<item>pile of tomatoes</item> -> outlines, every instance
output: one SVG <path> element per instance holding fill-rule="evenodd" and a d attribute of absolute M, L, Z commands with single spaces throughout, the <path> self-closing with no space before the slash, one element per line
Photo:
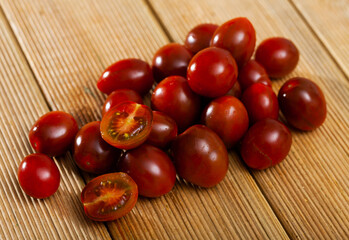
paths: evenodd
<path fill-rule="evenodd" d="M 73 157 L 78 167 L 84 171 L 94 174 L 105 174 L 92 179 L 82 191 L 81 198 L 87 216 L 94 220 L 101 221 L 113 220 L 126 214 L 133 208 L 139 195 L 147 197 L 158 197 L 170 192 L 176 182 L 176 174 L 187 182 L 203 187 L 212 187 L 219 183 L 226 175 L 229 162 L 227 149 L 236 148 L 247 166 L 254 169 L 264 169 L 280 163 L 287 155 L 290 150 L 292 139 L 290 130 L 278 118 L 280 109 L 289 125 L 297 129 L 306 131 L 315 129 L 324 122 L 326 115 L 326 103 L 322 92 L 318 86 L 310 80 L 299 77 L 288 80 L 281 88 L 277 97 L 271 87 L 271 79 L 283 77 L 293 71 L 297 65 L 299 57 L 298 49 L 290 40 L 279 37 L 266 39 L 257 47 L 254 60 L 250 59 L 255 50 L 256 36 L 254 28 L 247 18 L 235 18 L 219 26 L 212 24 L 201 24 L 192 29 L 188 34 L 183 45 L 176 43 L 171 43 L 159 49 L 154 55 L 152 66 L 140 59 L 127 59 L 116 62 L 104 71 L 97 83 L 98 89 L 108 95 L 102 110 L 103 119 L 85 125 L 79 130 L 75 119 L 68 113 L 56 111 L 45 114 L 34 125 L 30 131 L 29 138 L 31 144 L 37 153 L 27 156 L 20 165 L 18 175 L 20 185 L 27 194 L 36 198 L 46 198 L 58 190 L 60 179 L 58 168 L 50 157 L 60 155 L 72 148 Z M 152 92 L 151 107 L 144 105 L 142 97 L 151 90 L 155 80 L 158 84 Z"/>

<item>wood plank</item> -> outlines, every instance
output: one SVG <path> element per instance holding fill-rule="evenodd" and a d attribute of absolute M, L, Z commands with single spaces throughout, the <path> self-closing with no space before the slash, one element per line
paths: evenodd
<path fill-rule="evenodd" d="M 157 49 L 169 41 L 144 1 L 114 1 L 110 0 L 96 1 L 61 0 L 51 1 L 15 1 L 3 1 L 3 7 L 6 14 L 47 100 L 54 109 L 62 109 L 73 113 L 81 124 L 100 118 L 100 108 L 105 97 L 97 91 L 95 83 L 104 68 L 116 60 L 127 57 L 138 57 L 149 61 Z M 252 177 L 238 159 L 236 155 L 232 153 L 229 173 L 222 184 L 212 189 L 199 189 L 179 180 L 172 192 L 162 197 L 154 199 L 140 198 L 134 210 L 122 219 L 108 224 L 109 231 L 115 239 L 125 238 L 148 239 L 259 239 L 288 239 L 286 233 L 260 191 Z"/>
<path fill-rule="evenodd" d="M 257 42 L 272 36 L 282 36 L 292 39 L 300 51 L 301 56 L 299 64 L 294 72 L 290 76 L 273 82 L 273 88 L 276 93 L 281 85 L 289 78 L 295 76 L 303 76 L 314 80 L 324 92 L 328 105 L 328 114 L 326 122 L 320 129 L 306 133 L 292 130 L 293 144 L 289 155 L 284 162 L 277 166 L 264 171 L 251 171 L 266 197 L 291 238 L 310 239 L 347 239 L 349 235 L 349 157 L 349 83 L 346 78 L 318 39 L 288 1 L 268 0 L 255 1 L 251 0 L 242 1 L 232 0 L 219 1 L 213 0 L 203 0 L 199 2 L 182 0 L 174 1 L 150 0 L 161 21 L 176 42 L 182 42 L 188 31 L 197 24 L 204 22 L 221 23 L 238 16 L 245 16 L 249 18 L 255 27 L 257 34 Z"/>
<path fill-rule="evenodd" d="M 27 137 L 30 128 L 37 118 L 49 110 L 47 105 L 22 52 L 1 10 L 0 13 L 0 113 L 0 197 L 1 201 L 0 208 L 0 239 L 109 239 L 110 236 L 104 224 L 91 222 L 84 216 L 79 196 L 84 183 L 70 157 L 66 156 L 55 159 L 61 174 L 61 183 L 59 189 L 53 196 L 43 200 L 34 199 L 26 195 L 21 189 L 17 180 L 18 165 L 25 156 L 33 152 Z"/>
<path fill-rule="evenodd" d="M 349 2 L 346 0 L 322 1 L 324 0 L 291 0 L 300 13 L 305 19 L 322 42 L 333 56 L 345 73 L 348 78 L 349 76 L 349 66 L 348 62 L 349 54 Z"/>

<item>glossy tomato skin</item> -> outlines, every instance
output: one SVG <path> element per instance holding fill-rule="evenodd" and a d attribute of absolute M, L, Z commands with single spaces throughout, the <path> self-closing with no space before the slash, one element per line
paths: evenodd
<path fill-rule="evenodd" d="M 190 61 L 192 57 L 192 53 L 182 45 L 177 43 L 171 43 L 164 46 L 158 50 L 155 54 L 153 58 L 152 65 L 153 74 L 156 82 L 160 82 L 167 77 L 175 75 L 181 76 L 185 77 L 187 72 L 187 68 Z"/>
<path fill-rule="evenodd" d="M 256 34 L 253 26 L 247 18 L 239 17 L 228 21 L 222 25 L 217 29 L 212 37 L 210 45 L 216 47 L 223 48 L 229 51 L 235 59 L 238 66 L 240 68 L 250 59 L 254 51 L 256 40 Z"/>
<path fill-rule="evenodd" d="M 284 83 L 284 84 L 279 91 L 278 95 L 278 99 L 280 106 L 281 111 L 290 125 L 298 129 L 306 131 L 312 130 L 322 125 L 326 118 L 327 112 L 326 102 L 323 94 L 320 88 L 312 81 L 305 78 L 297 77 L 291 79 Z"/>
<path fill-rule="evenodd" d="M 89 218 L 96 221 L 112 221 L 120 218 L 130 212 L 137 202 L 138 196 L 138 190 L 137 185 L 130 176 L 125 173 L 119 172 L 102 175 L 91 180 L 84 188 L 81 194 L 81 201 L 84 207 L 84 211 Z"/>
<path fill-rule="evenodd" d="M 231 88 L 226 95 L 233 96 L 239 99 L 240 99 L 242 95 L 242 91 L 241 86 L 238 81 L 236 81 L 232 88 Z"/>
<path fill-rule="evenodd" d="M 152 71 L 150 65 L 144 61 L 139 59 L 130 58 L 118 61 L 107 68 L 102 74 L 97 83 L 97 86 L 100 91 L 108 95 L 114 91 L 118 89 L 131 89 L 137 92 L 141 95 L 148 93 L 152 86 L 154 82 Z"/>
<path fill-rule="evenodd" d="M 240 100 L 232 96 L 224 96 L 213 100 L 205 109 L 202 114 L 203 123 L 208 127 L 214 131 L 223 141 L 227 148 L 231 148 L 242 138 L 244 134 L 247 130 L 249 125 L 248 114 L 246 109 Z"/>
<path fill-rule="evenodd" d="M 188 69 L 187 75 L 188 83 L 191 89 L 198 94 L 203 96 L 212 98 L 219 97 L 224 95 L 232 88 L 235 83 L 237 79 L 238 72 L 236 64 L 234 59 L 229 52 L 223 49 L 218 48 L 214 47 L 210 47 L 203 50 L 197 53 L 192 59 L 189 64 Z"/>
<path fill-rule="evenodd" d="M 184 46 L 188 49 L 194 54 L 205 48 L 209 47 L 211 39 L 214 33 L 218 27 L 219 26 L 215 24 L 205 23 L 204 24 L 200 24 L 191 29 L 187 35 L 184 42 Z"/>
<path fill-rule="evenodd" d="M 243 94 L 241 99 L 247 110 L 249 117 L 250 123 L 254 123 L 263 119 L 267 118 L 278 119 L 279 107 L 277 98 L 275 94 L 271 88 L 261 83 L 255 83 L 245 90 Z"/>
<path fill-rule="evenodd" d="M 70 149 L 74 140 L 75 136 L 78 131 L 78 126 L 76 121 L 73 116 L 65 112 L 59 111 L 52 111 L 40 117 L 34 124 L 31 129 L 29 133 L 29 139 L 32 146 L 36 152 L 43 153 L 49 156 L 57 156 L 63 154 Z"/>
<path fill-rule="evenodd" d="M 200 97 L 195 93 L 191 90 L 186 79 L 182 77 L 178 76 L 172 76 L 165 79 L 157 85 L 152 95 L 151 100 L 152 109 L 163 112 L 175 120 L 177 124 L 179 132 L 186 130 L 185 129 L 189 126 L 194 123 L 197 118 L 199 118 L 200 110 Z"/>
<path fill-rule="evenodd" d="M 107 172 L 113 170 L 113 168 L 116 164 L 121 155 L 122 151 L 112 146 L 103 140 L 101 136 L 100 129 L 100 121 L 95 121 L 87 124 L 82 127 L 77 134 L 75 138 L 73 155 L 75 162 L 81 170 L 91 173 L 98 174 Z"/>
<path fill-rule="evenodd" d="M 145 142 L 150 133 L 152 124 L 152 120 L 153 118 L 151 109 L 147 106 L 133 102 L 124 102 L 119 104 L 113 108 L 107 113 L 103 116 L 100 127 L 101 135 L 104 140 L 111 145 L 117 148 L 126 150 L 134 148 L 140 145 Z"/>
<path fill-rule="evenodd" d="M 112 108 L 120 103 L 127 101 L 135 102 L 140 104 L 144 104 L 143 101 L 142 97 L 135 91 L 130 89 L 117 89 L 110 94 L 105 101 L 104 106 L 103 104 L 102 115 L 103 115 L 107 112 Z"/>
<path fill-rule="evenodd" d="M 123 155 L 118 164 L 118 170 L 126 173 L 131 176 L 136 183 L 138 187 L 139 195 L 146 197 L 158 197 L 167 193 L 171 191 L 175 183 L 176 177 L 176 173 L 175 168 L 171 160 L 167 155 L 167 154 L 160 149 L 148 144 L 144 144 L 133 150 L 128 151 Z"/>
<path fill-rule="evenodd" d="M 180 176 L 187 181 L 202 187 L 213 187 L 223 180 L 227 172 L 229 162 L 227 149 L 222 141 L 216 133 L 204 125 L 194 125 L 178 136 L 173 142 L 171 147 L 171 151 L 176 169 L 179 176 Z"/>
<path fill-rule="evenodd" d="M 240 84 L 242 91 L 246 90 L 248 87 L 255 83 L 259 82 L 264 84 L 267 86 L 271 87 L 272 85 L 271 80 L 270 80 L 266 71 L 263 66 L 256 61 L 254 60 L 250 60 L 241 68 L 239 72 L 238 81 Z"/>
<path fill-rule="evenodd" d="M 39 153 L 35 153 L 27 156 L 23 159 L 19 166 L 18 173 L 18 177 L 19 183 L 24 192 L 28 195 L 32 197 L 42 199 L 50 196 L 54 194 L 57 190 L 59 186 L 60 182 L 60 174 L 58 169 L 55 163 L 51 158 L 44 154 Z"/>
<path fill-rule="evenodd" d="M 242 158 L 247 165 L 251 168 L 256 169 L 265 169 L 269 167 L 273 166 L 281 162 L 288 154 L 290 150 L 292 142 L 292 138 L 291 133 L 287 127 L 279 121 L 272 119 L 264 119 L 254 124 L 247 132 L 242 141 L 241 148 L 241 154 Z"/>
<path fill-rule="evenodd" d="M 147 143 L 160 148 L 167 148 L 172 141 L 176 138 L 178 131 L 177 125 L 174 119 L 173 119 L 166 114 L 162 112 L 157 111 L 153 111 L 153 119 L 152 128 L 150 134 L 147 139 L 146 143 Z"/>
<path fill-rule="evenodd" d="M 270 38 L 263 41 L 257 48 L 255 57 L 256 61 L 260 63 L 265 69 L 270 77 L 275 78 L 280 78 L 285 76 L 293 71 L 297 65 L 299 58 L 299 52 L 293 42 L 285 38 L 279 37 L 273 37 L 275 38 Z"/>

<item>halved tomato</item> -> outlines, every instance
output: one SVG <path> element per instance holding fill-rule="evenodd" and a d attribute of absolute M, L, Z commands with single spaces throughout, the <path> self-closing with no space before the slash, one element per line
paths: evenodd
<path fill-rule="evenodd" d="M 86 215 L 91 219 L 97 221 L 111 221 L 119 218 L 125 215 L 132 210 L 136 203 L 138 198 L 138 187 L 131 177 L 125 173 L 120 172 L 116 173 L 111 173 L 102 175 L 93 179 L 86 185 L 81 194 L 81 201 L 83 204 Z"/>
<path fill-rule="evenodd" d="M 111 145 L 118 148 L 128 150 L 136 147 L 140 145 L 145 142 L 150 133 L 153 119 L 152 110 L 147 106 L 133 102 L 124 102 L 116 106 L 103 116 L 100 129 L 102 138 Z"/>

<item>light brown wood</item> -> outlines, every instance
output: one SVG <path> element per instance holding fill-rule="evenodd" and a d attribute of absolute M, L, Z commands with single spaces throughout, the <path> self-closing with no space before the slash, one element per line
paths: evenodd
<path fill-rule="evenodd" d="M 307 132 L 292 131 L 293 143 L 290 154 L 285 161 L 277 166 L 264 171 L 256 171 L 252 172 L 261 189 L 288 233 L 294 239 L 348 239 L 349 235 L 349 135 L 349 83 L 346 78 L 313 32 L 288 1 L 268 0 L 254 1 L 250 0 L 242 1 L 227 0 L 223 1 L 212 0 L 192 1 L 181 0 L 177 1 L 150 0 L 156 13 L 169 33 L 175 41 L 182 42 L 189 30 L 199 23 L 208 22 L 220 24 L 232 18 L 240 16 L 245 16 L 249 18 L 255 27 L 257 34 L 257 42 L 272 36 L 283 36 L 292 40 L 299 49 L 301 55 L 299 64 L 294 72 L 285 78 L 273 81 L 273 88 L 276 93 L 281 85 L 289 78 L 295 76 L 302 76 L 312 79 L 320 86 L 324 93 L 328 104 L 328 114 L 325 124 L 315 131 Z M 318 30 L 324 34 L 328 34 L 324 28 Z M 330 42 L 331 46 L 336 47 L 338 42 Z M 349 32 L 344 33 L 337 33 L 346 36 Z M 349 43 L 343 39 L 342 44 Z M 343 57 L 344 65 L 347 58 Z M 337 17 L 332 13 L 332 18 Z"/>

